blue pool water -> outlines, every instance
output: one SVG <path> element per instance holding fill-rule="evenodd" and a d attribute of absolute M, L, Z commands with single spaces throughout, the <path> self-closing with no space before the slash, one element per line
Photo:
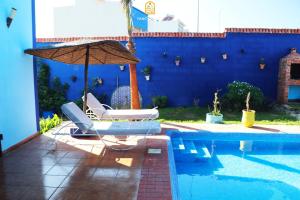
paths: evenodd
<path fill-rule="evenodd" d="M 187 133 L 173 132 L 169 134 L 171 138 L 169 145 L 173 199 L 190 200 L 277 200 L 300 200 L 300 137 L 296 135 L 290 136 L 285 134 L 277 135 L 263 134 L 259 135 L 255 134 L 237 134 L 233 136 L 232 134 Z"/>

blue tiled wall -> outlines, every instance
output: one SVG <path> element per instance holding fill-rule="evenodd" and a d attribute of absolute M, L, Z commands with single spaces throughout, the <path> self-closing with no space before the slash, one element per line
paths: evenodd
<path fill-rule="evenodd" d="M 32 56 L 25 55 L 24 50 L 28 48 L 32 48 L 33 44 L 34 27 L 33 26 L 33 10 L 34 0 L 11 1 L 9 0 L 5 0 L 0 2 L 0 53 L 1 57 L 0 62 L 0 89 L 1 93 L 0 98 L 0 132 L 3 133 L 3 146 L 4 150 L 37 132 L 37 126 L 35 100 L 34 72 Z M 17 8 L 17 13 L 9 29 L 6 26 L 6 18 L 10 13 L 12 7 Z"/>
<path fill-rule="evenodd" d="M 277 83 L 279 59 L 288 54 L 291 47 L 300 48 L 300 35 L 292 34 L 266 34 L 228 33 L 226 38 L 169 38 L 141 37 L 135 38 L 137 56 L 142 60 L 137 66 L 139 89 L 143 99 L 143 106 L 150 105 L 152 96 L 165 95 L 169 97 L 170 106 L 185 106 L 192 105 L 194 98 L 199 98 L 202 106 L 212 101 L 213 93 L 216 89 L 222 89 L 223 94 L 226 90 L 226 85 L 234 80 L 245 81 L 261 88 L 267 97 L 275 100 L 277 91 Z M 100 76 L 104 81 L 104 85 L 97 89 L 99 93 L 106 93 L 109 97 L 117 86 L 117 77 L 120 85 L 129 85 L 129 77 L 128 68 L 123 72 L 119 70 L 118 66 L 105 66 L 91 66 L 89 76 L 91 78 Z M 83 66 L 72 66 L 54 62 L 48 61 L 51 65 L 52 75 L 61 77 L 63 81 L 68 82 L 71 86 L 68 96 L 71 101 L 80 97 L 80 92 L 83 87 Z M 150 82 L 146 81 L 141 70 L 147 65 L 151 65 L 153 69 Z M 265 58 L 266 66 L 264 70 L 259 70 L 259 62 L 260 58 Z M 182 56 L 181 66 L 177 67 L 174 62 L 176 56 Z M 77 74 L 78 78 L 77 83 L 72 83 L 70 77 Z M 228 55 L 228 60 L 223 60 L 221 54 L 225 51 Z M 200 64 L 200 58 L 202 56 L 206 57 L 206 64 Z M 167 52 L 167 57 L 162 57 L 163 51 Z M 44 43 L 39 45 L 48 45 Z"/>

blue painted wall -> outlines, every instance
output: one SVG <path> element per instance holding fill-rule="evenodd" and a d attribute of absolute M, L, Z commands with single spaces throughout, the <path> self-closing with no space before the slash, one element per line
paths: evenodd
<path fill-rule="evenodd" d="M 0 89 L 1 93 L 0 98 L 0 132 L 2 132 L 4 136 L 3 144 L 4 150 L 37 132 L 37 128 L 34 85 L 34 79 L 33 58 L 23 53 L 24 50 L 33 46 L 32 6 L 33 0 L 19 0 L 15 1 L 5 0 L 0 2 L 0 53 L 1 57 L 0 62 Z M 12 7 L 17 8 L 17 14 L 9 29 L 6 26 L 6 18 L 10 13 Z"/>
<path fill-rule="evenodd" d="M 222 89 L 223 94 L 226 90 L 226 85 L 234 80 L 245 81 L 261 88 L 267 97 L 275 100 L 277 92 L 277 83 L 279 59 L 288 54 L 291 47 L 300 48 L 300 35 L 284 34 L 266 34 L 228 33 L 226 38 L 171 38 L 139 37 L 134 39 L 137 47 L 137 55 L 142 61 L 137 66 L 139 89 L 143 98 L 143 105 L 146 106 L 151 103 L 151 97 L 159 95 L 165 95 L 169 97 L 170 106 L 187 106 L 192 104 L 195 97 L 199 98 L 201 106 L 211 102 L 213 97 L 213 92 L 217 89 Z M 118 76 L 120 85 L 129 85 L 129 77 L 128 68 L 123 72 L 119 70 L 118 66 L 105 66 L 91 66 L 89 76 L 91 78 L 100 76 L 104 81 L 104 85 L 97 89 L 99 93 L 105 93 L 110 96 L 117 85 L 116 80 Z M 83 67 L 67 65 L 53 62 L 49 62 L 52 70 L 52 75 L 61 77 L 63 81 L 68 82 L 71 87 L 68 96 L 71 101 L 80 97 L 80 92 L 83 87 Z M 150 82 L 146 81 L 141 71 L 146 65 L 151 65 L 153 70 Z M 259 61 L 261 57 L 265 58 L 266 66 L 264 70 L 259 70 Z M 176 56 L 182 56 L 182 61 L 179 67 L 175 66 L 174 60 Z M 75 84 L 71 82 L 70 76 L 74 74 L 80 77 Z M 200 63 L 200 56 L 205 56 L 207 61 L 204 65 Z M 228 60 L 223 60 L 221 55 L 225 51 L 228 55 Z M 167 57 L 162 56 L 163 51 L 167 51 Z M 245 52 L 240 52 L 242 48 Z M 39 45 L 48 45 L 44 43 Z"/>
<path fill-rule="evenodd" d="M 139 29 L 143 31 L 143 32 L 147 32 L 148 28 L 148 15 L 140 10 L 134 7 L 132 9 L 132 15 L 133 25 L 134 27 Z"/>

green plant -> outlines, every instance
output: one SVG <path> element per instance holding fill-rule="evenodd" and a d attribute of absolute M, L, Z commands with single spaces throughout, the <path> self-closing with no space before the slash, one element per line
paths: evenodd
<path fill-rule="evenodd" d="M 156 97 L 152 97 L 152 102 L 153 106 L 156 106 L 160 108 L 164 108 L 167 107 L 168 101 L 168 97 L 166 96 L 154 96 Z"/>
<path fill-rule="evenodd" d="M 92 81 L 92 88 L 96 88 L 102 85 L 103 85 L 103 79 L 98 77 L 97 78 L 93 78 Z"/>
<path fill-rule="evenodd" d="M 60 113 L 60 106 L 66 102 L 66 94 L 69 88 L 69 87 L 68 83 L 62 84 L 60 80 L 57 76 L 51 82 L 50 77 L 50 67 L 46 64 L 42 64 L 42 65 L 39 70 L 38 77 L 38 89 L 39 103 L 39 107 L 41 112 L 50 110 L 56 112 L 56 113 Z"/>
<path fill-rule="evenodd" d="M 142 71 L 142 72 L 145 76 L 149 76 L 151 73 L 152 68 L 151 67 L 150 65 L 146 66 Z"/>
<path fill-rule="evenodd" d="M 224 96 L 222 100 L 222 106 L 226 108 L 226 109 L 238 111 L 238 110 L 242 110 L 244 107 L 245 96 L 250 92 L 251 94 L 251 101 L 248 105 L 256 110 L 260 110 L 264 108 L 264 96 L 260 88 L 254 86 L 246 82 L 235 81 L 227 85 L 228 92 L 224 95 Z"/>
<path fill-rule="evenodd" d="M 217 90 L 214 94 L 213 107 L 213 111 L 209 112 L 213 115 L 216 116 L 220 116 L 221 114 L 220 106 L 220 102 L 218 96 L 219 90 Z"/>
<path fill-rule="evenodd" d="M 249 104 L 250 98 L 251 93 L 249 91 L 246 98 L 246 102 L 245 100 L 246 104 L 246 111 L 249 112 L 250 110 L 249 106 L 250 108 Z"/>
<path fill-rule="evenodd" d="M 77 80 L 77 76 L 73 75 L 71 77 L 72 82 L 76 82 Z"/>
<path fill-rule="evenodd" d="M 61 124 L 62 123 L 62 119 L 57 116 L 59 115 L 55 114 L 54 114 L 53 118 L 45 118 L 47 119 L 41 118 L 39 122 L 40 126 L 40 133 L 44 133 L 51 129 L 52 128 L 53 128 Z"/>

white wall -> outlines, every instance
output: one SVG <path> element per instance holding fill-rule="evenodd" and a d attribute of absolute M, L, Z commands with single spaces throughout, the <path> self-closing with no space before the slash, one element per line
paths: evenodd
<path fill-rule="evenodd" d="M 76 0 L 76 3 L 72 5 L 63 7 L 58 7 L 54 8 L 54 37 L 68 37 L 109 36 L 122 36 L 127 35 L 127 24 L 125 14 L 122 6 L 120 2 L 113 1 L 95 0 Z"/>
<path fill-rule="evenodd" d="M 179 20 L 165 21 L 157 21 L 149 20 L 148 23 L 148 32 L 183 32 L 184 30 L 182 26 L 182 24 Z"/>

